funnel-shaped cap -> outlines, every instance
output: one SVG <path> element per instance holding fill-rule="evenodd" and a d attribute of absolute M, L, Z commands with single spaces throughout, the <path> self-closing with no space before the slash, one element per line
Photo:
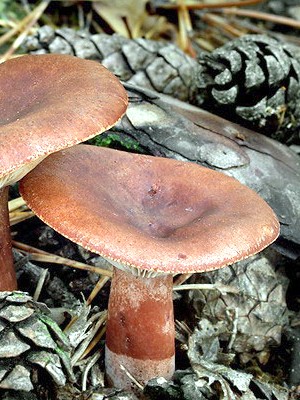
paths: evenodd
<path fill-rule="evenodd" d="M 240 260 L 258 252 L 275 240 L 279 232 L 279 224 L 273 211 L 256 193 L 234 179 L 223 174 L 194 164 L 167 159 L 129 153 L 86 145 L 79 145 L 70 149 L 51 155 L 22 180 L 20 188 L 23 198 L 40 218 L 63 235 L 86 248 L 124 265 L 145 270 L 172 273 L 196 272 L 212 270 Z"/>

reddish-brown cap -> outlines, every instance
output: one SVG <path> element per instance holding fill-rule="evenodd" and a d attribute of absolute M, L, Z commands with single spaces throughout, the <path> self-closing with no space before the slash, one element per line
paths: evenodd
<path fill-rule="evenodd" d="M 0 171 L 0 187 L 15 181 L 35 166 L 41 158 L 51 153 L 81 142 L 100 133 L 114 125 L 126 111 L 127 101 L 127 95 L 123 87 L 115 76 L 97 62 L 64 55 L 53 55 L 28 55 L 12 59 L 0 65 Z"/>
<path fill-rule="evenodd" d="M 146 270 L 177 273 L 213 270 L 257 253 L 275 240 L 279 232 L 279 223 L 272 209 L 254 192 L 234 179 L 218 172 L 190 163 L 123 152 L 86 145 L 79 145 L 70 149 L 51 155 L 21 181 L 20 191 L 25 200 L 38 216 L 56 230 L 73 241 L 92 251 L 125 265 Z"/>

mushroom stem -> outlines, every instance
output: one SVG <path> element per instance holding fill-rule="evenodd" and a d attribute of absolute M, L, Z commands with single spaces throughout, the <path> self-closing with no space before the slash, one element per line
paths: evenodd
<path fill-rule="evenodd" d="M 137 389 L 129 375 L 133 376 L 137 381 L 143 385 L 150 379 L 156 377 L 164 377 L 169 380 L 174 372 L 175 347 L 174 340 L 175 335 L 172 293 L 173 282 L 172 275 L 160 275 L 154 278 L 147 278 L 139 276 L 134 276 L 129 272 L 115 268 L 111 288 L 108 312 L 108 317 L 106 339 L 106 371 L 108 382 L 116 387 L 128 389 Z"/>
<path fill-rule="evenodd" d="M 0 189 L 0 277 L 0 291 L 12 291 L 17 289 L 17 283 L 15 271 L 13 261 L 12 249 L 10 227 L 9 223 L 8 200 L 8 186 L 7 186 Z"/>

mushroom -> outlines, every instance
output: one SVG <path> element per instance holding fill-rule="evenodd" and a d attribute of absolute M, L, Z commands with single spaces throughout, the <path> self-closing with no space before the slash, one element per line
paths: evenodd
<path fill-rule="evenodd" d="M 8 193 L 8 185 L 15 183 L 49 154 L 68 147 L 88 139 L 110 128 L 124 114 L 127 104 L 127 96 L 125 90 L 115 76 L 98 63 L 64 55 L 29 55 L 12 59 L 0 65 L 0 103 L 1 107 L 0 116 L 0 270 L 1 277 L 0 284 L 0 291 L 16 289 L 17 285 L 13 262 L 7 205 Z"/>
<path fill-rule="evenodd" d="M 109 260 L 115 267 L 112 282 L 109 304 L 106 339 L 106 372 L 108 381 L 116 387 L 131 388 L 130 374 L 143 384 L 153 377 L 161 376 L 170 379 L 174 371 L 174 327 L 172 297 L 172 278 L 175 274 L 215 270 L 243 259 L 262 250 L 277 238 L 279 231 L 279 223 L 272 209 L 253 191 L 229 176 L 191 163 L 124 152 L 85 145 L 79 145 L 70 149 L 51 155 L 21 181 L 20 190 L 24 199 L 40 218 L 64 236 Z"/>

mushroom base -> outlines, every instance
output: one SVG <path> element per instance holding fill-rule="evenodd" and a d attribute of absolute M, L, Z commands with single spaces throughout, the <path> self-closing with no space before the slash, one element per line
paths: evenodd
<path fill-rule="evenodd" d="M 0 189 L 0 277 L 1 275 L 0 284 L 0 291 L 12 291 L 17 289 L 17 283 L 13 260 L 10 227 L 9 223 L 8 200 L 8 186 Z"/>
<path fill-rule="evenodd" d="M 109 383 L 115 387 L 132 390 L 136 386 L 133 382 L 133 378 L 143 385 L 151 378 L 160 377 L 170 379 L 174 372 L 175 343 L 174 338 L 175 334 L 172 296 L 173 280 L 171 275 L 163 275 L 152 278 L 133 276 L 130 272 L 114 269 L 108 311 L 108 316 L 106 336 L 106 372 Z"/>
<path fill-rule="evenodd" d="M 164 360 L 141 360 L 123 355 L 116 354 L 110 351 L 106 345 L 105 351 L 106 373 L 106 377 L 108 384 L 117 388 L 121 388 L 130 391 L 137 391 L 139 388 L 138 384 L 145 385 L 151 378 L 163 376 L 167 380 L 172 378 L 175 368 L 175 355 L 172 356 Z M 137 383 L 134 382 L 135 379 Z"/>

